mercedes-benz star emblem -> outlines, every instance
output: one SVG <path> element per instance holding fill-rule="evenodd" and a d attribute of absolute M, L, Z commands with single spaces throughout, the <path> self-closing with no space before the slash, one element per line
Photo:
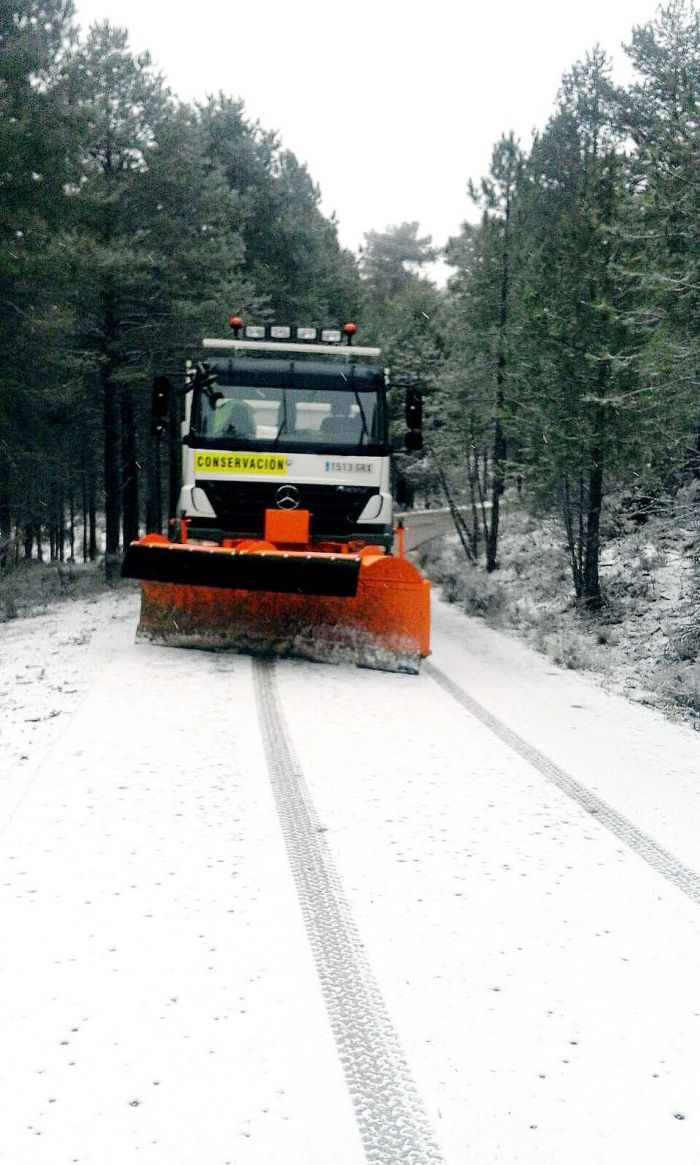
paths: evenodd
<path fill-rule="evenodd" d="M 298 489 L 292 485 L 280 486 L 276 493 L 276 506 L 281 509 L 288 510 L 299 508 L 300 503 L 300 495 Z"/>

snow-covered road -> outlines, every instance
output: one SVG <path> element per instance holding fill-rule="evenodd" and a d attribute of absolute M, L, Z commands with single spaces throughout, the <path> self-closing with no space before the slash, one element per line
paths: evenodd
<path fill-rule="evenodd" d="M 432 658 L 419 678 L 285 660 L 273 666 L 241 657 L 136 645 L 137 594 L 122 592 L 0 627 L 0 831 L 0 1033 L 0 1161 L 13 1165 L 125 1165 L 137 1160 L 148 1165 L 429 1165 L 580 1165 L 696 1165 L 700 1158 L 700 756 L 698 734 L 615 697 L 436 601 Z"/>

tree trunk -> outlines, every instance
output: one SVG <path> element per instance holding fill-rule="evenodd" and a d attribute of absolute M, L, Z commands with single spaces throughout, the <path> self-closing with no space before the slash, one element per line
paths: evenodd
<path fill-rule="evenodd" d="M 57 538 L 58 549 L 57 558 L 62 563 L 65 559 L 65 543 L 66 539 L 65 518 L 65 506 L 64 485 L 62 477 L 59 482 L 56 506 L 56 516 Z"/>
<path fill-rule="evenodd" d="M 603 489 L 604 443 L 606 420 L 603 404 L 599 404 L 595 410 L 591 456 L 591 466 L 588 477 L 585 547 L 582 576 L 582 598 L 588 607 L 593 609 L 602 606 L 599 573 L 600 543 L 600 522 L 603 499 Z M 600 384 L 599 393 L 603 398 L 611 371 L 609 359 L 603 359 L 600 364 L 599 380 Z"/>
<path fill-rule="evenodd" d="M 104 292 L 100 376 L 103 399 L 104 431 L 104 487 L 106 542 L 105 551 L 105 573 L 107 581 L 112 581 L 118 577 L 120 562 L 119 554 L 122 498 L 121 429 L 121 399 L 120 387 L 116 381 L 114 349 L 117 331 L 116 322 L 116 306 L 113 291 L 108 287 Z"/>
<path fill-rule="evenodd" d="M 10 539 L 12 534 L 10 463 L 8 458 L 0 448 L 0 542 L 4 543 Z"/>
<path fill-rule="evenodd" d="M 478 560 L 479 554 L 480 531 L 479 516 L 477 505 L 478 497 L 478 456 L 474 448 L 467 450 L 467 468 L 472 524 L 471 538 L 474 551 L 475 560 Z"/>
<path fill-rule="evenodd" d="M 603 496 L 603 476 L 602 459 L 598 456 L 590 473 L 588 495 L 588 510 L 586 520 L 586 533 L 581 596 L 586 605 L 592 608 L 600 607 L 602 600 L 599 575 L 600 537 L 600 519 Z"/>
<path fill-rule="evenodd" d="M 139 499 L 138 464 L 136 454 L 136 435 L 132 391 L 128 390 L 123 393 L 122 404 L 122 445 L 124 474 L 123 489 L 123 541 L 125 547 L 139 537 Z"/>
<path fill-rule="evenodd" d="M 105 483 L 106 575 L 109 581 L 117 575 L 120 539 L 121 501 L 120 419 L 119 392 L 118 387 L 111 378 L 109 369 L 105 368 L 103 376 L 104 408 Z"/>
<path fill-rule="evenodd" d="M 500 418 L 500 413 L 503 403 L 502 380 L 497 397 L 497 413 L 495 425 L 492 466 L 491 501 L 491 511 L 486 548 L 486 566 L 487 572 L 491 572 L 498 568 L 498 544 L 500 517 L 500 500 L 504 492 L 505 474 L 505 465 L 507 449 L 505 435 Z"/>
<path fill-rule="evenodd" d="M 500 500 L 504 492 L 507 451 L 507 443 L 503 420 L 505 401 L 505 388 L 506 366 L 505 343 L 508 318 L 508 301 L 510 281 L 510 257 L 508 248 L 510 216 L 510 197 L 506 199 L 505 218 L 505 241 L 502 263 L 499 310 L 499 322 L 497 360 L 495 413 L 491 492 L 491 517 L 486 548 L 486 568 L 488 573 L 498 568 L 498 542 L 500 518 Z"/>
<path fill-rule="evenodd" d="M 82 558 L 84 563 L 88 561 L 88 496 L 86 471 L 84 469 L 81 478 L 82 502 L 82 522 L 83 526 L 82 543 Z"/>
<path fill-rule="evenodd" d="M 89 558 L 91 562 L 95 562 L 98 556 L 97 536 L 96 489 L 94 467 L 91 467 L 88 482 L 88 503 L 89 525 Z"/>
<path fill-rule="evenodd" d="M 472 561 L 477 561 L 472 543 L 470 531 L 461 514 L 453 496 L 443 469 L 440 463 L 436 461 L 437 472 L 439 480 L 447 501 L 456 531 L 466 555 Z"/>
<path fill-rule="evenodd" d="M 580 545 L 577 541 L 574 529 L 574 515 L 572 511 L 570 488 L 568 478 L 564 477 L 562 484 L 561 498 L 562 510 L 575 594 L 577 598 L 581 598 L 582 592 L 582 579 Z"/>
<path fill-rule="evenodd" d="M 75 562 L 75 520 L 76 516 L 75 503 L 75 493 L 73 481 L 71 477 L 69 492 L 69 526 L 68 535 L 70 552 L 69 559 L 71 562 Z"/>

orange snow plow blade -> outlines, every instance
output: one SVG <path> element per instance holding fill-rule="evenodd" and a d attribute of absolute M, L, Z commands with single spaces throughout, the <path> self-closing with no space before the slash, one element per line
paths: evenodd
<path fill-rule="evenodd" d="M 406 558 L 389 556 L 376 547 L 365 547 L 356 554 L 307 550 L 294 552 L 265 543 L 239 543 L 235 549 L 191 543 L 169 544 L 157 535 L 130 546 L 123 573 L 141 579 L 142 599 L 138 636 L 159 644 L 216 649 L 225 648 L 256 654 L 299 657 L 326 662 L 351 662 L 363 667 L 417 673 L 421 659 L 429 654 L 429 584 Z"/>

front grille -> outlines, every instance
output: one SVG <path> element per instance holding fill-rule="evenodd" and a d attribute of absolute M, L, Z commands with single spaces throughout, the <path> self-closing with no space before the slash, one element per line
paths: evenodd
<path fill-rule="evenodd" d="M 241 482 L 220 482 L 200 479 L 195 484 L 203 489 L 216 514 L 218 523 L 222 530 L 237 534 L 262 536 L 264 525 L 264 510 L 276 508 L 276 494 L 283 482 L 267 483 Z M 379 489 L 370 487 L 314 485 L 294 482 L 300 496 L 299 508 L 310 510 L 310 534 L 317 537 L 346 536 L 353 532 L 360 515 L 371 497 L 378 495 Z"/>

